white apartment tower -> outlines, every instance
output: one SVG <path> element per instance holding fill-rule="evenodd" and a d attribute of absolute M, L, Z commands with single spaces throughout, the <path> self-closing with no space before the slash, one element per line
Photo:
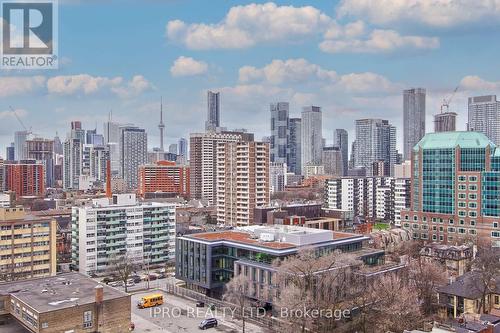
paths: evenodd
<path fill-rule="evenodd" d="M 496 95 L 488 95 L 486 96 L 469 97 L 468 102 L 468 130 L 473 131 L 480 132 L 486 135 L 491 141 L 497 145 L 500 145 L 500 101 L 497 101 Z"/>
<path fill-rule="evenodd" d="M 321 108 L 317 106 L 309 106 L 303 108 L 301 126 L 301 155 L 302 171 L 303 173 L 306 165 L 320 165 L 322 161 L 323 138 L 322 133 L 322 115 Z"/>
<path fill-rule="evenodd" d="M 135 194 L 116 194 L 110 199 L 106 198 L 94 199 L 91 206 L 79 207 L 73 207 L 72 218 L 72 262 L 83 274 L 100 274 L 108 272 L 113 259 L 126 255 L 137 264 L 148 264 L 153 267 L 163 265 L 175 258 L 175 205 L 167 203 L 137 203 Z"/>
<path fill-rule="evenodd" d="M 139 166 L 142 165 L 147 164 L 147 134 L 144 129 L 133 126 L 124 126 L 120 128 L 120 140 L 119 144 L 120 154 L 120 174 L 125 181 L 129 190 L 133 190 L 137 189 L 138 183 L 138 178 Z"/>

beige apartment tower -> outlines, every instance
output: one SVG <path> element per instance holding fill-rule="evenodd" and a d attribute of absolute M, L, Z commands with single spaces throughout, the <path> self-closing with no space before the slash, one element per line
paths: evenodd
<path fill-rule="evenodd" d="M 217 210 L 217 221 L 227 225 L 240 226 L 244 226 L 253 224 L 254 215 L 254 207 L 269 205 L 270 195 L 269 154 L 269 144 L 260 142 L 232 142 L 218 144 L 217 149 L 217 176 L 216 180 L 217 188 L 217 198 L 216 202 Z"/>

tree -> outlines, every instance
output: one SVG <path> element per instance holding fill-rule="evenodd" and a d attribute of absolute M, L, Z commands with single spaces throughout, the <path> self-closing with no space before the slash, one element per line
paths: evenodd
<path fill-rule="evenodd" d="M 478 244 L 478 250 L 476 256 L 472 262 L 472 271 L 478 276 L 475 280 L 474 286 L 481 294 L 481 298 L 478 311 L 480 314 L 481 312 L 488 313 L 489 311 L 489 305 L 486 304 L 488 294 L 492 293 L 495 288 L 500 276 L 500 249 L 491 247 L 487 244 Z"/>
<path fill-rule="evenodd" d="M 446 284 L 447 278 L 444 268 L 434 262 L 425 261 L 421 257 L 410 262 L 408 266 L 408 272 L 409 286 L 415 290 L 418 296 L 423 314 L 429 315 L 434 313 L 437 302 L 437 289 L 438 287 Z"/>
<path fill-rule="evenodd" d="M 420 306 L 417 301 L 418 297 L 416 290 L 407 285 L 404 280 L 395 274 L 389 274 L 383 276 L 375 281 L 367 290 L 368 296 L 373 302 L 371 309 L 372 320 L 370 320 L 374 332 L 401 332 L 418 328 L 422 323 L 423 317 Z"/>
<path fill-rule="evenodd" d="M 254 284 L 248 277 L 243 274 L 238 274 L 231 279 L 225 286 L 225 291 L 223 296 L 223 300 L 235 305 L 241 316 L 242 324 L 242 332 L 245 333 L 245 321 L 246 315 L 245 311 L 253 305 L 254 301 L 249 297 L 254 295 L 255 291 Z"/>
<path fill-rule="evenodd" d="M 277 272 L 276 276 L 275 287 L 278 291 L 274 303 L 280 308 L 281 314 L 285 310 L 287 314 L 300 314 L 310 311 L 328 310 L 332 312 L 338 310 L 341 303 L 345 300 L 347 288 L 350 280 L 351 270 L 362 265 L 353 255 L 337 251 L 321 255 L 312 249 L 302 249 L 295 256 L 291 256 L 281 260 L 277 260 L 273 264 Z M 285 319 L 289 321 L 292 328 L 297 327 L 302 332 L 309 330 L 329 332 L 333 330 L 337 323 L 334 317 L 325 316 L 318 318 L 296 315 L 288 315 Z"/>
<path fill-rule="evenodd" d="M 109 269 L 110 273 L 115 274 L 118 276 L 119 281 L 123 282 L 125 290 L 125 292 L 128 292 L 127 282 L 132 274 L 137 270 L 138 266 L 136 258 L 132 257 L 129 253 L 122 254 L 113 256 L 110 260 L 110 264 Z"/>

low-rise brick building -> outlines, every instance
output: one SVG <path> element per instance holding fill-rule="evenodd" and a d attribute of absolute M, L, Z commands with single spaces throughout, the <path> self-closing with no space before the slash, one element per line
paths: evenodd
<path fill-rule="evenodd" d="M 79 273 L 67 273 L 52 277 L 0 284 L 0 318 L 10 317 L 14 319 L 31 333 L 52 333 L 56 332 L 75 333 L 91 332 L 110 333 L 122 333 L 128 331 L 131 321 L 131 306 L 130 295 L 116 289 L 103 285 Z"/>

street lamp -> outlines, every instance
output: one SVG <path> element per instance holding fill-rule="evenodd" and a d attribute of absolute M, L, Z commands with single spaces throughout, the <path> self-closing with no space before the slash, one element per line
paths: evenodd
<path fill-rule="evenodd" d="M 147 269 L 147 288 L 149 291 L 150 285 L 150 266 L 152 247 L 152 240 L 150 239 L 144 239 L 144 245 L 149 245 L 149 251 L 146 269 Z"/>

